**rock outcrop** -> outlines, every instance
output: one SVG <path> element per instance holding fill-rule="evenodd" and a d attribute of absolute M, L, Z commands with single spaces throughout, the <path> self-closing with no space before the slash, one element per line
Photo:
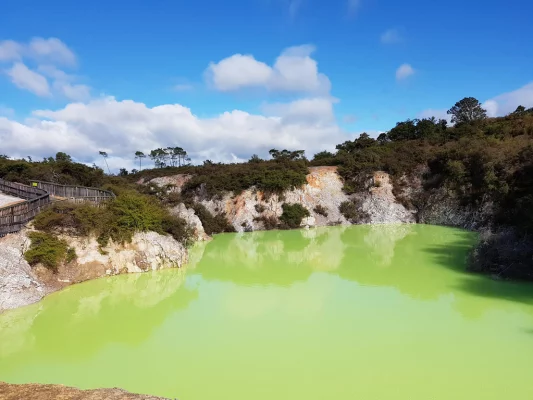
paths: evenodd
<path fill-rule="evenodd" d="M 369 180 L 365 189 L 355 195 L 349 196 L 343 191 L 343 182 L 337 171 L 337 167 L 310 167 L 307 177 L 307 183 L 300 188 L 287 191 L 280 195 L 265 196 L 261 191 L 251 188 L 235 196 L 231 193 L 226 194 L 220 199 L 206 199 L 199 195 L 196 200 L 203 205 L 213 214 L 224 213 L 237 232 L 262 230 L 266 228 L 262 220 L 272 218 L 278 220 L 282 213 L 282 204 L 287 203 L 297 203 L 302 205 L 310 212 L 310 216 L 302 221 L 302 227 L 309 226 L 345 225 L 350 224 L 338 209 L 342 203 L 356 197 L 361 205 L 361 210 L 366 216 L 365 223 L 412 223 L 416 220 L 413 212 L 408 210 L 397 201 L 392 191 L 393 187 L 388 174 L 381 172 L 376 172 L 373 177 Z M 180 192 L 184 184 L 190 179 L 190 175 L 175 175 L 162 178 L 155 178 L 147 183 L 164 187 L 168 187 L 172 190 Z M 201 227 L 201 222 L 194 218 L 194 211 L 186 208 L 183 204 L 173 209 L 173 213 L 184 218 L 195 227 L 196 235 L 202 237 L 206 234 Z M 316 211 L 318 206 L 325 210 L 326 214 Z"/>
<path fill-rule="evenodd" d="M 52 399 L 57 400 L 165 400 L 164 398 L 145 395 L 133 394 L 117 388 L 109 389 L 82 390 L 61 385 L 41 384 L 11 384 L 0 382 L 0 400 L 48 400 Z"/>
<path fill-rule="evenodd" d="M 36 302 L 49 293 L 60 289 L 71 284 L 110 275 L 150 271 L 168 268 L 178 268 L 188 263 L 188 253 L 184 246 L 170 237 L 161 235 L 154 232 L 138 233 L 133 236 L 131 243 L 120 245 L 111 243 L 103 249 L 99 248 L 97 241 L 93 238 L 83 238 L 63 237 L 76 252 L 76 259 L 70 263 L 59 266 L 57 272 L 53 272 L 42 266 L 30 267 L 22 255 L 30 243 L 24 231 L 0 239 L 0 312 Z"/>
<path fill-rule="evenodd" d="M 391 182 L 390 177 L 387 173 L 380 171 L 376 171 L 368 183 L 369 189 L 357 195 L 362 197 L 362 210 L 368 219 L 365 222 L 372 224 L 407 223 L 416 223 L 415 212 L 407 209 L 404 205 L 400 204 L 393 193 L 393 186 Z"/>
<path fill-rule="evenodd" d="M 23 234 L 20 233 L 16 234 L 12 234 L 0 239 L 0 312 L 7 309 L 11 309 L 39 301 L 49 290 L 46 286 L 41 283 L 30 266 L 23 257 L 23 253 L 28 245 L 29 239 Z"/>

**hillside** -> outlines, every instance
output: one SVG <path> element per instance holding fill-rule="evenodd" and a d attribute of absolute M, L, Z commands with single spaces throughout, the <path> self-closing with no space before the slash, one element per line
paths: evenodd
<path fill-rule="evenodd" d="M 470 266 L 471 270 L 489 273 L 499 277 L 533 279 L 533 212 L 533 111 L 520 108 L 503 118 L 482 118 L 456 122 L 455 126 L 448 126 L 446 121 L 433 119 L 409 120 L 397 123 L 395 127 L 375 139 L 364 133 L 355 139 L 338 145 L 335 153 L 324 151 L 307 160 L 302 151 L 272 150 L 270 161 L 254 156 L 247 163 L 237 164 L 214 163 L 208 160 L 199 166 L 165 167 L 164 154 L 158 161 L 159 168 L 129 173 L 122 169 L 120 176 L 106 176 L 101 169 L 75 163 L 64 152 L 40 162 L 0 159 L 0 178 L 25 183 L 32 179 L 100 187 L 113 190 L 126 208 L 132 206 L 138 213 L 149 198 L 157 200 L 156 204 L 167 215 L 154 225 L 158 232 L 172 232 L 170 215 L 193 226 L 196 238 L 221 232 L 352 223 L 414 222 L 456 226 L 481 232 L 481 241 L 473 253 Z M 84 231 L 104 238 L 117 233 L 127 240 L 131 233 L 124 234 L 123 230 L 150 230 L 150 224 L 136 223 L 123 225 L 124 221 L 117 219 L 118 229 L 107 231 L 99 226 Z M 50 233 L 61 226 L 61 222 L 43 225 Z M 181 229 L 174 237 L 186 241 L 189 234 Z M 51 210 L 49 218 L 56 222 L 54 215 L 66 212 Z M 83 226 L 81 219 L 74 225 Z"/>

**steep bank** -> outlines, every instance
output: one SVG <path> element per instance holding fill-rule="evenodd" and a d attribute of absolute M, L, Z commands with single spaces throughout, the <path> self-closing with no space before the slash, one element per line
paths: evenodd
<path fill-rule="evenodd" d="M 362 190 L 350 196 L 343 191 L 344 184 L 335 167 L 326 166 L 324 167 L 310 167 L 306 177 L 307 183 L 301 187 L 286 191 L 281 194 L 273 194 L 269 196 L 253 187 L 236 194 L 227 193 L 219 198 L 208 198 L 200 192 L 195 197 L 194 201 L 201 204 L 213 215 L 223 213 L 233 227 L 238 232 L 262 230 L 266 229 L 265 220 L 274 219 L 277 223 L 283 212 L 282 204 L 300 204 L 308 210 L 310 215 L 302 220 L 301 227 L 336 225 L 345 225 L 351 223 L 340 210 L 341 203 L 354 201 L 357 205 L 362 217 L 356 222 L 373 224 L 384 223 L 416 223 L 415 212 L 408 209 L 396 199 L 390 177 L 387 173 L 379 171 L 368 177 Z M 184 186 L 191 177 L 190 175 L 179 174 L 177 175 L 155 178 L 147 182 L 148 185 L 156 185 L 162 188 L 167 187 L 169 191 L 181 193 Z M 197 236 L 203 237 L 205 233 L 198 218 L 194 218 L 194 210 L 180 203 L 172 212 L 194 223 Z"/>
<path fill-rule="evenodd" d="M 123 245 L 118 245 L 111 242 L 101 250 L 95 238 L 62 237 L 76 253 L 76 259 L 68 263 L 61 264 L 55 272 L 39 264 L 32 268 L 24 258 L 24 252 L 28 249 L 30 242 L 27 236 L 28 230 L 0 238 L 0 312 L 36 302 L 46 295 L 72 284 L 101 277 L 127 273 L 135 273 L 170 268 L 178 268 L 188 263 L 188 253 L 184 246 L 170 237 L 161 235 L 154 232 L 136 233 L 133 237 L 131 242 Z"/>
<path fill-rule="evenodd" d="M 0 400 L 48 400 L 52 399 L 59 400 L 100 400 L 104 399 L 109 400 L 165 400 L 164 398 L 145 395 L 133 394 L 117 388 L 109 389 L 83 390 L 60 385 L 38 384 L 23 384 L 19 385 L 0 382 Z"/>

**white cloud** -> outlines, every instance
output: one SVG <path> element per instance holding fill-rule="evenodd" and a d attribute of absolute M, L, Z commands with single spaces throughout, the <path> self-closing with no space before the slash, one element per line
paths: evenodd
<path fill-rule="evenodd" d="M 56 38 L 50 38 L 46 39 L 37 37 L 32 39 L 27 47 L 29 55 L 39 60 L 53 62 L 71 66 L 76 65 L 76 56 L 62 41 Z"/>
<path fill-rule="evenodd" d="M 21 58 L 21 54 L 24 48 L 18 43 L 14 41 L 10 40 L 0 41 L 0 61 L 7 61 L 18 60 Z"/>
<path fill-rule="evenodd" d="M 81 161 L 91 163 L 99 160 L 98 151 L 104 148 L 109 154 L 110 166 L 131 168 L 135 166 L 133 153 L 138 150 L 147 151 L 154 148 L 177 144 L 188 150 L 195 162 L 207 159 L 218 161 L 230 161 L 236 158 L 245 159 L 255 153 L 266 157 L 270 148 L 304 149 L 310 154 L 324 149 L 333 150 L 334 145 L 345 140 L 344 134 L 334 121 L 331 99 L 304 99 L 291 103 L 273 105 L 270 109 L 270 116 L 250 114 L 239 110 L 224 113 L 212 118 L 198 118 L 189 109 L 178 104 L 170 104 L 149 108 L 144 104 L 129 100 L 118 101 L 111 97 L 93 100 L 86 104 L 73 103 L 57 111 L 43 110 L 34 112 L 34 118 L 23 124 L 0 117 L 0 140 L 4 152 L 11 156 L 32 156 L 37 158 L 52 155 L 59 151 L 65 151 Z"/>
<path fill-rule="evenodd" d="M 56 91 L 60 93 L 65 97 L 70 100 L 79 101 L 83 101 L 88 100 L 91 96 L 91 89 L 89 86 L 81 84 L 71 84 L 67 82 L 61 81 L 56 81 L 53 86 Z"/>
<path fill-rule="evenodd" d="M 52 65 L 39 65 L 38 70 L 45 75 L 54 80 L 52 86 L 55 94 L 59 94 L 69 100 L 80 101 L 88 100 L 90 97 L 91 88 L 87 85 L 75 83 L 78 78 L 74 75 L 68 74 Z"/>
<path fill-rule="evenodd" d="M 533 107 L 533 82 L 531 82 L 516 90 L 499 95 L 484 102 L 482 106 L 487 110 L 487 115 L 491 117 L 508 115 L 511 112 L 515 111 L 518 106 L 521 105 L 527 108 Z"/>
<path fill-rule="evenodd" d="M 316 61 L 309 56 L 316 50 L 310 44 L 286 49 L 276 60 L 272 67 L 263 62 L 257 60 L 251 55 L 236 54 L 217 63 L 211 63 L 207 70 L 207 78 L 209 83 L 220 91 L 233 91 L 246 88 L 264 88 L 271 91 L 286 92 L 328 93 L 331 85 L 329 79 L 323 74 L 318 72 L 318 66 Z"/>
<path fill-rule="evenodd" d="M 10 77 L 12 82 L 18 87 L 29 91 L 39 96 L 50 96 L 50 90 L 47 79 L 43 75 L 31 70 L 25 65 L 22 63 L 18 62 L 13 65 L 13 67 L 6 71 L 7 75 Z"/>
<path fill-rule="evenodd" d="M 393 44 L 398 43 L 402 41 L 401 35 L 397 29 L 389 29 L 382 34 L 380 38 L 382 43 L 385 44 Z"/>
<path fill-rule="evenodd" d="M 399 80 L 403 80 L 407 78 L 415 73 L 415 71 L 410 64 L 402 64 L 396 71 L 396 78 L 399 82 Z"/>

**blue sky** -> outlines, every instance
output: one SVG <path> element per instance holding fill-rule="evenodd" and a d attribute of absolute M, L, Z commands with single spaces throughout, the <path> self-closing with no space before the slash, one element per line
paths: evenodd
<path fill-rule="evenodd" d="M 38 157 L 60 148 L 89 163 L 99 148 L 109 151 L 113 166 L 130 166 L 132 149 L 148 150 L 154 146 L 180 144 L 189 149 L 194 159 L 240 160 L 273 147 L 305 148 L 310 154 L 366 131 L 373 133 L 390 129 L 396 121 L 428 115 L 444 116 L 447 109 L 464 96 L 474 96 L 486 104 L 491 115 L 503 115 L 519 103 L 533 107 L 533 45 L 532 3 L 525 0 L 505 4 L 494 1 L 457 1 L 440 2 L 368 0 L 335 0 L 117 1 L 93 1 L 89 2 L 3 0 L 0 10 L 0 152 L 16 156 L 29 152 Z"/>

